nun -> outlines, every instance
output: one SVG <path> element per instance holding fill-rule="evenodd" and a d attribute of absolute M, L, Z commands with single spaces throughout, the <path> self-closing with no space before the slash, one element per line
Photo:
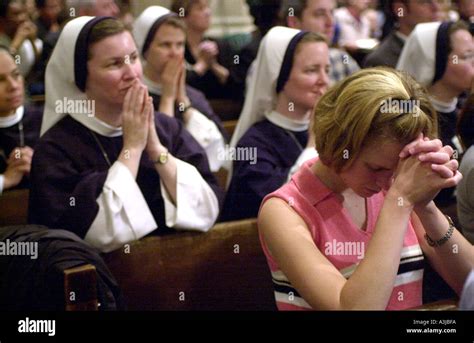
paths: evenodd
<path fill-rule="evenodd" d="M 418 24 L 408 38 L 400 56 L 397 66 L 398 70 L 406 71 L 414 77 L 417 81 L 428 89 L 431 101 L 438 114 L 440 138 L 444 145 L 449 145 L 456 149 L 463 151 L 456 137 L 456 128 L 458 96 L 470 89 L 474 75 L 474 42 L 466 24 L 462 22 L 434 22 Z"/>
<path fill-rule="evenodd" d="M 250 87 L 226 159 L 233 160 L 230 183 L 221 219 L 225 221 L 256 217 L 261 202 L 266 195 L 281 187 L 296 170 L 306 161 L 317 156 L 314 138 L 307 135 L 310 124 L 310 113 L 321 96 L 325 93 L 329 83 L 328 75 L 329 63 L 328 46 L 325 38 L 318 34 L 282 27 L 275 27 L 269 31 L 262 41 L 255 63 L 255 70 L 250 81 Z"/>
<path fill-rule="evenodd" d="M 42 108 L 30 105 L 24 106 L 24 80 L 18 66 L 9 52 L 8 48 L 0 46 L 0 195 L 5 190 L 15 188 L 28 188 L 28 177 L 31 167 L 31 161 L 35 145 L 39 138 L 42 116 Z"/>
<path fill-rule="evenodd" d="M 459 152 L 458 156 L 464 151 L 456 135 L 457 110 L 458 98 L 462 93 L 470 89 L 474 76 L 474 45 L 473 38 L 464 22 L 458 22 L 435 22 L 418 24 L 408 38 L 397 65 L 397 69 L 408 72 L 421 84 L 427 88 L 431 102 L 438 114 L 439 137 L 444 145 L 449 145 Z M 455 202 L 454 188 L 442 190 L 435 200 L 438 206 L 448 206 Z"/>
<path fill-rule="evenodd" d="M 137 49 L 132 36 L 118 19 L 105 17 L 79 17 L 69 22 L 62 32 L 46 70 L 46 101 L 40 139 L 33 159 L 31 176 L 33 181 L 30 197 L 29 222 L 72 231 L 103 252 L 109 252 L 149 234 L 162 234 L 174 229 L 208 231 L 218 217 L 220 191 L 210 170 L 204 151 L 179 122 L 166 115 L 154 112 L 152 101 L 145 86 L 141 83 L 142 69 Z"/>
<path fill-rule="evenodd" d="M 226 135 L 219 117 L 215 114 L 203 93 L 194 88 L 186 85 L 186 73 L 184 55 L 186 36 L 186 28 L 184 23 L 177 14 L 159 6 L 150 6 L 135 21 L 133 31 L 139 53 L 142 59 L 144 72 L 143 82 L 148 88 L 156 109 L 181 121 L 186 129 L 205 150 L 209 161 L 211 171 L 216 172 L 220 169 L 224 161 L 218 159 L 218 153 L 224 149 Z"/>

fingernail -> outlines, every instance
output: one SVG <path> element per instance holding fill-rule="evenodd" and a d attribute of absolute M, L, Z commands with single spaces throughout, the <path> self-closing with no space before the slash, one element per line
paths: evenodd
<path fill-rule="evenodd" d="M 409 150 L 410 154 L 412 154 L 416 151 L 415 150 L 414 148 L 410 148 Z"/>
<path fill-rule="evenodd" d="M 418 157 L 420 161 L 424 161 L 426 157 L 424 156 L 426 155 L 419 155 L 419 157 Z"/>

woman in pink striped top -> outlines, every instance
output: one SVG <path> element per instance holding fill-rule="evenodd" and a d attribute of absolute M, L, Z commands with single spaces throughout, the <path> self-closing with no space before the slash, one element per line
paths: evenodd
<path fill-rule="evenodd" d="M 461 178 L 456 160 L 452 159 L 453 150 L 436 139 L 437 125 L 436 115 L 424 91 L 412 78 L 390 69 L 375 68 L 363 70 L 345 79 L 323 96 L 314 110 L 313 127 L 319 157 L 307 162 L 288 183 L 264 199 L 259 214 L 258 223 L 261 242 L 273 277 L 276 300 L 279 310 L 405 309 L 421 305 L 424 256 L 456 292 L 460 293 L 465 279 L 474 265 L 474 249 L 454 227 L 448 218 L 441 213 L 432 200 L 441 189 L 457 185 Z"/>

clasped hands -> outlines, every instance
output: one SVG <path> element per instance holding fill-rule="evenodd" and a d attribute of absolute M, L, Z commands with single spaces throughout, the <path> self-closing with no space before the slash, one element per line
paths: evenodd
<path fill-rule="evenodd" d="M 434 199 L 441 189 L 453 187 L 457 185 L 462 178 L 462 174 L 458 170 L 459 164 L 457 160 L 452 158 L 454 151 L 449 145 L 443 146 L 441 141 L 437 139 L 432 140 L 420 134 L 417 139 L 405 146 L 399 153 L 399 161 L 390 189 L 405 200 L 416 209 L 421 209 L 428 205 Z"/>

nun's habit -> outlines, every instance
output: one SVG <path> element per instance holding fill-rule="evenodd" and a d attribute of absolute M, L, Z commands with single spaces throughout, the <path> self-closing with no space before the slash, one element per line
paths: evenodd
<path fill-rule="evenodd" d="M 162 143 L 177 160 L 177 205 L 173 204 L 154 166 L 144 150 L 136 180 L 125 166 L 117 159 L 123 145 L 122 129 L 111 126 L 95 117 L 73 113 L 55 113 L 55 101 L 65 98 L 79 100 L 87 99 L 83 91 L 87 72 L 86 56 L 88 35 L 92 26 L 104 18 L 80 17 L 69 22 L 64 28 L 48 65 L 46 73 L 46 104 L 42 127 L 42 135 L 33 158 L 32 173 L 33 184 L 30 195 L 29 222 L 72 231 L 103 252 L 114 250 L 126 243 L 140 238 L 153 232 L 159 234 L 170 228 L 206 231 L 212 226 L 219 213 L 219 189 L 210 171 L 204 151 L 179 122 L 163 114 L 157 113 L 155 117 L 157 133 Z"/>
<path fill-rule="evenodd" d="M 446 70 L 448 62 L 448 56 L 449 28 L 452 22 L 434 22 L 418 24 L 408 38 L 405 44 L 397 64 L 397 69 L 408 72 L 413 77 L 422 85 L 428 88 L 442 78 Z M 442 141 L 444 145 L 450 145 L 455 149 L 462 150 L 456 136 L 457 108 L 457 98 L 450 103 L 445 103 L 430 97 L 431 102 L 438 114 L 439 130 L 439 137 Z"/>
<path fill-rule="evenodd" d="M 34 149 L 37 141 L 39 139 L 42 116 L 42 109 L 38 107 L 30 106 L 27 107 L 21 106 L 11 115 L 6 117 L 0 117 L 0 194 L 2 194 L 4 182 L 4 176 L 1 174 L 4 173 L 7 167 L 7 160 L 14 148 L 28 146 Z M 16 188 L 28 188 L 28 183 L 25 178 L 23 180 Z"/>
<path fill-rule="evenodd" d="M 448 63 L 448 56 L 449 28 L 452 23 L 448 22 L 434 22 L 418 24 L 408 38 L 405 44 L 397 64 L 397 69 L 407 72 L 422 85 L 428 88 L 443 77 Z M 438 114 L 439 136 L 444 145 L 449 145 L 462 153 L 462 149 L 457 139 L 456 134 L 457 110 L 456 111 L 457 98 L 451 103 L 444 103 L 430 97 L 431 102 Z M 424 280 L 423 299 L 425 303 L 456 297 L 455 293 L 428 263 L 425 269 Z M 446 206 L 455 202 L 454 193 L 455 187 L 441 190 L 434 200 L 438 206 Z"/>
<path fill-rule="evenodd" d="M 189 86 L 186 86 L 187 95 L 191 102 L 192 107 L 190 110 L 192 113 L 190 120 L 184 124 L 186 128 L 206 152 L 209 162 L 211 171 L 218 171 L 222 165 L 224 161 L 218 159 L 218 153 L 224 149 L 225 141 L 225 133 L 220 120 L 215 114 L 203 93 Z M 147 63 L 144 56 L 150 45 L 153 41 L 155 35 L 163 21 L 169 17 L 178 15 L 165 8 L 158 6 L 151 6 L 146 9 L 137 19 L 134 24 L 133 34 L 136 40 L 138 50 L 144 64 Z M 144 83 L 148 88 L 153 99 L 155 108 L 158 110 L 161 98 L 161 85 L 144 76 Z M 175 108 L 175 115 L 177 119 L 182 121 L 183 114 L 178 105 Z"/>
<path fill-rule="evenodd" d="M 228 189 L 221 220 L 226 221 L 253 217 L 257 216 L 260 204 L 265 196 L 282 186 L 289 178 L 305 161 L 314 158 L 317 154 L 314 148 L 307 148 L 309 119 L 300 121 L 289 118 L 275 111 L 277 95 L 283 88 L 287 81 L 291 72 L 293 57 L 297 44 L 306 33 L 298 30 L 281 27 L 275 27 L 269 31 L 262 41 L 255 64 L 255 70 L 250 81 L 249 91 L 231 143 L 231 148 L 226 158 L 234 160 L 231 172 L 231 181 Z M 257 158 L 252 161 L 247 158 L 253 154 Z"/>

